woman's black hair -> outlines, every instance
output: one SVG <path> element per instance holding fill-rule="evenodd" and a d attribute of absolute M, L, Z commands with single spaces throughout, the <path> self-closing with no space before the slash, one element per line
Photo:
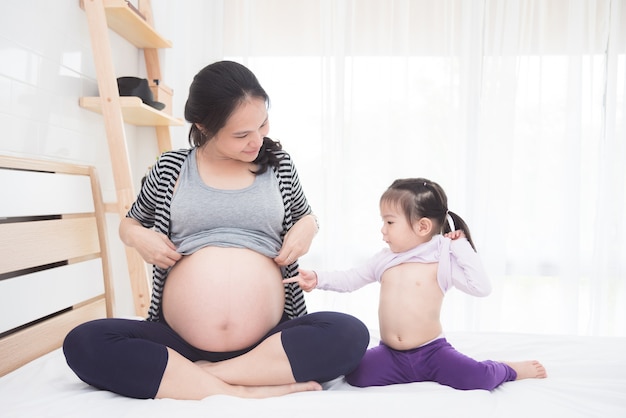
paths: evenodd
<path fill-rule="evenodd" d="M 228 119 L 237 107 L 247 99 L 252 97 L 263 99 L 269 108 L 270 102 L 269 97 L 254 74 L 246 67 L 241 64 L 231 61 L 219 61 L 206 66 L 196 74 L 190 86 L 184 114 L 185 118 L 191 125 L 188 139 L 191 146 L 201 147 L 216 135 L 225 125 Z M 266 171 L 269 165 L 277 167 L 279 160 L 273 151 L 282 150 L 281 144 L 265 136 L 262 148 L 255 162 L 259 167 L 255 173 L 260 174 Z M 198 128 L 197 124 L 201 125 L 203 129 Z"/>
<path fill-rule="evenodd" d="M 439 184 L 424 178 L 408 178 L 395 180 L 382 195 L 380 201 L 396 204 L 400 207 L 405 215 L 407 220 L 410 224 L 424 217 L 431 219 L 440 228 L 440 233 L 444 234 L 451 231 L 451 227 L 447 219 L 447 215 L 450 215 L 457 230 L 462 230 L 473 249 L 476 250 L 470 234 L 469 228 L 463 219 L 455 213 L 448 210 L 447 197 L 443 189 Z"/>

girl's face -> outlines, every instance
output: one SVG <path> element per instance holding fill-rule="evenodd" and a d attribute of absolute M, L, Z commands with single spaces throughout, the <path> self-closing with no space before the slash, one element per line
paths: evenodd
<path fill-rule="evenodd" d="M 211 144 L 218 158 L 228 159 L 240 161 L 248 163 L 253 162 L 257 157 L 263 143 L 263 138 L 269 134 L 269 125 L 267 109 L 265 101 L 261 98 L 252 97 L 244 101 L 236 108 L 228 119 L 225 125 L 207 144 Z"/>
<path fill-rule="evenodd" d="M 398 253 L 407 251 L 426 241 L 423 237 L 417 233 L 417 224 L 412 225 L 408 222 L 406 217 L 399 206 L 388 202 L 382 202 L 380 206 L 381 216 L 383 223 L 381 230 L 383 236 L 383 240 L 388 244 L 392 252 Z"/>

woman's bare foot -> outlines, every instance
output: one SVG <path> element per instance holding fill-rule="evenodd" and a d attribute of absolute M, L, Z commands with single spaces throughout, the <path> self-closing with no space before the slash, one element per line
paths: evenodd
<path fill-rule="evenodd" d="M 201 368 L 206 371 L 213 363 L 205 360 L 197 360 L 199 361 L 195 361 L 194 363 Z"/>
<path fill-rule="evenodd" d="M 286 395 L 292 393 L 308 391 L 315 391 L 322 390 L 322 386 L 313 380 L 308 382 L 298 382 L 287 384 L 278 385 L 258 386 L 231 385 L 232 391 L 232 395 L 245 398 L 262 398 Z M 215 363 L 203 360 L 199 360 L 194 363 L 207 373 L 211 374 L 209 370 Z"/>
<path fill-rule="evenodd" d="M 509 362 L 504 362 L 516 371 L 517 375 L 516 380 L 531 378 L 546 378 L 547 374 L 546 370 L 543 365 L 539 362 L 535 360 L 529 360 L 531 361 Z"/>
<path fill-rule="evenodd" d="M 281 396 L 292 393 L 308 391 L 315 391 L 322 390 L 322 386 L 318 383 L 314 381 L 308 381 L 310 382 L 295 383 L 282 385 L 266 386 L 232 386 L 235 390 L 234 396 L 245 398 L 266 398 L 270 397 Z"/>

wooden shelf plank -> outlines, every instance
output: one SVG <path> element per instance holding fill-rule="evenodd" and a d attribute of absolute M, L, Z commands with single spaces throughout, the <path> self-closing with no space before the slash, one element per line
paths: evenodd
<path fill-rule="evenodd" d="M 125 0 L 103 0 L 103 4 L 107 22 L 107 26 L 134 45 L 139 48 L 172 48 L 172 42 L 164 38 L 143 18 L 133 10 Z M 83 0 L 81 0 L 81 6 L 84 10 Z"/>
<path fill-rule="evenodd" d="M 138 0 L 138 9 L 126 0 L 80 0 L 80 5 L 86 12 L 95 64 L 99 97 L 83 97 L 79 99 L 79 106 L 102 115 L 111 157 L 113 175 L 117 196 L 117 202 L 107 204 L 107 212 L 118 212 L 122 219 L 136 198 L 127 148 L 124 123 L 155 128 L 159 149 L 163 151 L 171 149 L 170 126 L 182 126 L 185 121 L 172 117 L 171 108 L 161 112 L 145 104 L 137 97 L 119 97 L 112 57 L 112 52 L 109 35 L 112 30 L 144 52 L 147 73 L 151 80 L 161 79 L 157 49 L 172 47 L 171 42 L 161 37 L 154 29 L 150 0 Z M 129 247 L 125 247 L 136 314 L 143 317 L 147 316 L 150 299 L 150 276 L 147 265 L 135 250 Z"/>
<path fill-rule="evenodd" d="M 119 98 L 124 121 L 130 124 L 140 126 L 183 126 L 185 122 L 181 119 L 175 118 L 161 111 L 155 109 L 143 103 L 139 97 L 129 96 L 123 96 Z M 80 106 L 91 111 L 102 114 L 101 97 L 82 97 L 78 100 Z"/>

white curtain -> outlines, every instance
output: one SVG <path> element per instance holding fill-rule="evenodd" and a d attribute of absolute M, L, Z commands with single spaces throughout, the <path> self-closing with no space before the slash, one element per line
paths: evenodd
<path fill-rule="evenodd" d="M 385 244 L 381 241 L 378 197 L 395 177 L 427 177 L 441 184 L 448 193 L 449 207 L 466 220 L 495 287 L 488 298 L 474 298 L 453 289 L 446 297 L 442 318 L 444 329 L 592 335 L 626 336 L 626 234 L 625 209 L 626 119 L 626 0 L 241 0 L 218 2 L 212 10 L 223 14 L 221 25 L 213 30 L 213 47 L 225 57 L 247 64 L 257 75 L 272 99 L 270 136 L 280 140 L 294 158 L 309 200 L 322 224 L 310 254 L 302 259 L 303 268 L 344 269 L 361 263 Z M 348 296 L 318 291 L 307 294 L 309 310 L 334 309 L 354 313 L 376 329 L 378 285 L 371 285 Z"/>

